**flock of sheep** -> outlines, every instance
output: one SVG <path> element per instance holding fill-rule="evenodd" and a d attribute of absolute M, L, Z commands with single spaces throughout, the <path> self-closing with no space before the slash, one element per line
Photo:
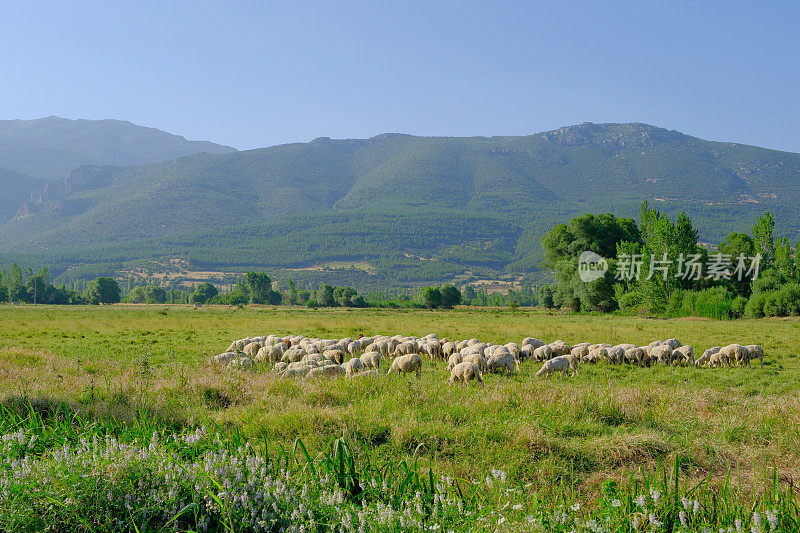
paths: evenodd
<path fill-rule="evenodd" d="M 572 346 L 561 340 L 548 343 L 528 336 L 519 344 L 512 342 L 502 345 L 487 344 L 476 339 L 453 341 L 430 334 L 420 338 L 397 335 L 334 339 L 307 338 L 303 336 L 283 336 L 271 335 L 235 340 L 225 352 L 214 357 L 216 361 L 233 369 L 246 369 L 256 365 L 272 364 L 274 373 L 286 377 L 334 376 L 374 376 L 380 374 L 382 360 L 391 360 L 387 374 L 413 374 L 420 378 L 423 358 L 448 360 L 449 383 L 476 381 L 483 384 L 482 374 L 503 371 L 512 374 L 519 370 L 520 363 L 529 360 L 543 363 L 537 377 L 559 372 L 565 375 L 578 373 L 578 364 L 588 364 L 606 361 L 611 364 L 630 364 L 642 366 L 662 365 L 727 366 L 749 366 L 751 359 L 758 359 L 763 367 L 763 349 L 757 345 L 732 344 L 707 349 L 696 360 L 692 345 L 683 345 L 677 338 L 653 342 L 646 346 L 579 343 Z"/>

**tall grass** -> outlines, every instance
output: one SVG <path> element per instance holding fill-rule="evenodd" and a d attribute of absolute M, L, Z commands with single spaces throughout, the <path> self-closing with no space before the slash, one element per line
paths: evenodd
<path fill-rule="evenodd" d="M 599 501 L 580 504 L 572 487 L 565 487 L 548 500 L 507 478 L 507 472 L 495 469 L 482 480 L 454 479 L 420 467 L 415 460 L 386 461 L 376 465 L 358 450 L 364 444 L 339 437 L 330 443 L 328 451 L 313 457 L 299 438 L 291 449 L 270 450 L 237 434 L 229 435 L 202 426 L 178 432 L 146 418 L 135 423 L 91 420 L 60 405 L 45 416 L 30 405 L 0 409 L 0 528 L 4 531 L 389 531 L 490 530 L 603 531 L 744 531 L 797 531 L 800 525 L 797 495 L 792 487 L 782 489 L 774 469 L 764 490 L 750 501 L 742 498 L 730 476 L 719 488 L 705 481 L 689 484 L 682 480 L 680 456 L 673 464 L 634 475 L 622 486 L 611 480 L 604 483 Z"/>

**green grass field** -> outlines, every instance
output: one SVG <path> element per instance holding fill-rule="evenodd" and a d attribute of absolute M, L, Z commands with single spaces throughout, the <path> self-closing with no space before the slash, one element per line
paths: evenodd
<path fill-rule="evenodd" d="M 579 503 L 580 520 L 604 518 L 613 486 L 626 487 L 634 480 L 652 480 L 679 470 L 681 487 L 702 486 L 703 494 L 728 503 L 720 517 L 734 517 L 740 504 L 745 525 L 775 492 L 790 490 L 800 475 L 800 364 L 800 319 L 717 321 L 690 319 L 660 320 L 613 316 L 553 315 L 527 310 L 320 310 L 275 308 L 201 308 L 153 306 L 66 307 L 0 307 L 0 388 L 7 410 L 4 431 L 32 425 L 24 407 L 29 403 L 42 415 L 37 425 L 62 428 L 53 412 L 63 401 L 81 428 L 139 442 L 154 429 L 185 436 L 201 426 L 272 455 L 291 450 L 299 437 L 315 461 L 342 436 L 360 465 L 414 465 L 417 471 L 459 480 L 475 488 L 500 470 L 514 489 L 515 503 L 504 512 L 507 499 L 493 487 L 483 496 L 484 522 L 450 524 L 457 529 L 529 529 L 558 510 L 555 502 Z M 652 340 L 675 337 L 698 350 L 734 342 L 764 346 L 765 367 L 710 369 L 583 365 L 575 378 L 536 378 L 537 363 L 525 362 L 517 376 L 486 375 L 486 387 L 447 385 L 446 362 L 426 360 L 421 381 L 414 378 L 284 380 L 262 370 L 232 373 L 209 360 L 240 337 L 272 333 L 334 338 L 364 334 L 424 335 L 431 332 L 453 339 L 477 337 L 486 342 L 520 342 L 525 335 L 551 340 L 646 344 Z M 628 488 L 630 514 L 619 530 L 645 530 L 653 524 L 633 523 L 635 489 Z M 133 530 L 139 516 L 133 512 L 117 528 Z M 82 517 L 77 523 L 87 530 L 104 530 Z M 675 509 L 662 528 L 678 523 Z M 20 530 L 45 523 L 20 521 Z"/>

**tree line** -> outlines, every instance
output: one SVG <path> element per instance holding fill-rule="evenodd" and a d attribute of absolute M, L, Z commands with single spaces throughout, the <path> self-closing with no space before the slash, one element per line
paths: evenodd
<path fill-rule="evenodd" d="M 596 215 L 586 214 L 554 227 L 542 240 L 545 253 L 545 264 L 553 271 L 555 281 L 548 289 L 552 294 L 552 305 L 577 311 L 602 312 L 618 311 L 633 314 L 681 316 L 692 315 L 723 318 L 800 315 L 800 269 L 796 249 L 785 237 L 775 238 L 773 234 L 775 223 L 772 213 L 766 212 L 757 218 L 750 234 L 733 231 L 714 248 L 698 244 L 698 232 L 687 215 L 682 212 L 673 220 L 644 201 L 641 206 L 639 221 L 607 214 Z M 607 269 L 600 278 L 587 282 L 581 276 L 581 254 L 587 251 L 606 259 Z"/>

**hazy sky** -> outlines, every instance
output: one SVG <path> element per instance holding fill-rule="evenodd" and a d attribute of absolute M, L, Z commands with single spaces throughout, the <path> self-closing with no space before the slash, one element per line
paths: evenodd
<path fill-rule="evenodd" d="M 33 118 L 54 115 L 70 118 L 119 118 L 196 139 L 210 140 L 245 149 L 320 137 L 367 137 L 383 132 L 457 136 L 527 134 L 582 122 L 646 122 L 714 140 L 728 140 L 800 152 L 800 7 L 791 2 L 430 2 L 181 2 L 140 0 L 135 2 L 4 2 L 0 24 L 0 118 Z"/>

